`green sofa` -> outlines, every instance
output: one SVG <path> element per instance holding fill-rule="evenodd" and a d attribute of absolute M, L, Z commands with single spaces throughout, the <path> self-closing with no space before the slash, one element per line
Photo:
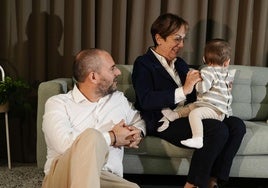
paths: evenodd
<path fill-rule="evenodd" d="M 234 115 L 242 118 L 245 122 L 247 128 L 247 132 L 244 138 L 241 146 L 233 162 L 230 177 L 268 178 L 268 91 L 268 67 L 256 67 L 237 65 L 231 65 L 230 68 L 237 70 L 233 87 L 233 101 L 232 106 Z M 147 136 L 142 142 L 139 149 L 126 149 L 124 159 L 124 173 L 129 174 L 149 174 L 172 175 L 187 175 L 193 149 L 187 149 L 179 148 L 161 139 L 155 137 Z M 44 111 L 44 104 L 49 97 L 57 94 L 67 92 L 72 86 L 72 78 L 60 78 L 44 82 L 39 85 L 38 94 L 37 134 L 37 164 L 39 168 L 43 168 L 46 158 L 46 146 L 41 128 L 42 124 L 42 118 Z M 124 92 L 131 102 L 135 101 L 135 94 L 132 86 L 131 79 L 132 65 L 117 65 L 122 73 L 119 80 L 118 89 Z"/>

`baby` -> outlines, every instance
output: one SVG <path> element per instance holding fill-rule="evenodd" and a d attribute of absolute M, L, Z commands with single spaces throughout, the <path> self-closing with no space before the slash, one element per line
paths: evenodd
<path fill-rule="evenodd" d="M 200 72 L 203 81 L 198 82 L 195 87 L 197 92 L 197 101 L 193 103 L 187 105 L 178 109 L 172 110 L 168 108 L 162 110 L 163 115 L 170 121 L 173 121 L 178 118 L 185 117 L 189 116 L 189 120 L 192 132 L 192 138 L 180 141 L 183 145 L 194 148 L 203 148 L 203 128 L 202 119 L 216 119 L 221 121 L 225 118 L 228 118 L 232 113 L 231 105 L 232 101 L 231 89 L 233 80 L 234 80 L 235 70 L 228 70 L 229 64 L 230 63 L 231 49 L 229 43 L 221 39 L 214 39 L 206 43 L 203 60 L 206 66 L 201 69 Z M 165 129 L 161 128 L 157 129 L 162 131 Z"/>

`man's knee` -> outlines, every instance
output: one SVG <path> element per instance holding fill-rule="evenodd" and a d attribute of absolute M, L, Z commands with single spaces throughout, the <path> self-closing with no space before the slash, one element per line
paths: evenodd
<path fill-rule="evenodd" d="M 89 128 L 88 128 L 76 139 L 71 148 L 71 150 L 79 153 L 82 154 L 82 153 L 86 155 L 92 155 L 94 152 L 99 154 L 106 158 L 109 149 L 105 139 L 101 132 L 95 129 Z M 84 152 L 79 152 L 82 151 Z"/>
<path fill-rule="evenodd" d="M 85 145 L 92 144 L 100 144 L 107 145 L 105 140 L 101 132 L 97 130 L 92 128 L 89 128 L 87 129 L 82 133 L 78 136 L 75 142 L 75 144 L 79 144 L 79 143 L 83 144 L 87 144 L 82 146 L 85 147 L 87 146 Z"/>

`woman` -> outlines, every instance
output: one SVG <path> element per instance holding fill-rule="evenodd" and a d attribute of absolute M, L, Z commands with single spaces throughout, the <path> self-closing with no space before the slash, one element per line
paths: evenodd
<path fill-rule="evenodd" d="M 133 84 L 136 94 L 136 99 L 135 107 L 142 112 L 141 114 L 146 123 L 147 130 L 147 134 L 159 137 L 179 147 L 185 147 L 179 142 L 191 136 L 191 129 L 189 123 L 188 118 L 180 118 L 170 122 L 162 116 L 161 110 L 168 108 L 174 109 L 178 104 L 182 106 L 188 103 L 195 101 L 196 97 L 194 87 L 197 82 L 201 80 L 200 73 L 196 70 L 189 70 L 188 66 L 184 60 L 178 56 L 179 51 L 184 47 L 184 39 L 188 31 L 188 23 L 184 20 L 176 15 L 168 13 L 159 16 L 154 22 L 151 27 L 151 35 L 155 46 L 149 48 L 145 55 L 140 56 L 135 60 L 132 77 Z M 216 188 L 219 180 L 227 181 L 232 163 L 232 161 L 239 148 L 245 132 L 245 125 L 241 119 L 232 116 L 222 122 L 211 119 L 206 119 L 202 121 L 204 125 L 204 137 L 203 139 L 204 145 L 201 149 L 196 149 L 193 154 L 185 188 L 194 187 L 206 188 L 209 187 Z M 167 125 L 165 130 L 157 130 L 163 125 Z"/>

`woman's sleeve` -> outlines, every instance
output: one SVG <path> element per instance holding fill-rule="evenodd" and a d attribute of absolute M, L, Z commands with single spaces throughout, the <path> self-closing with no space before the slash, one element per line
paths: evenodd
<path fill-rule="evenodd" d="M 155 89 L 157 84 L 157 87 L 161 88 L 162 84 L 157 77 L 161 76 L 162 75 L 157 75 L 152 66 L 147 66 L 148 62 L 144 62 L 139 57 L 135 62 L 133 68 L 132 79 L 133 85 L 136 95 L 136 100 L 138 100 L 139 106 L 145 110 L 157 110 L 174 105 L 175 105 L 175 88 L 160 89 L 158 90 Z"/>

